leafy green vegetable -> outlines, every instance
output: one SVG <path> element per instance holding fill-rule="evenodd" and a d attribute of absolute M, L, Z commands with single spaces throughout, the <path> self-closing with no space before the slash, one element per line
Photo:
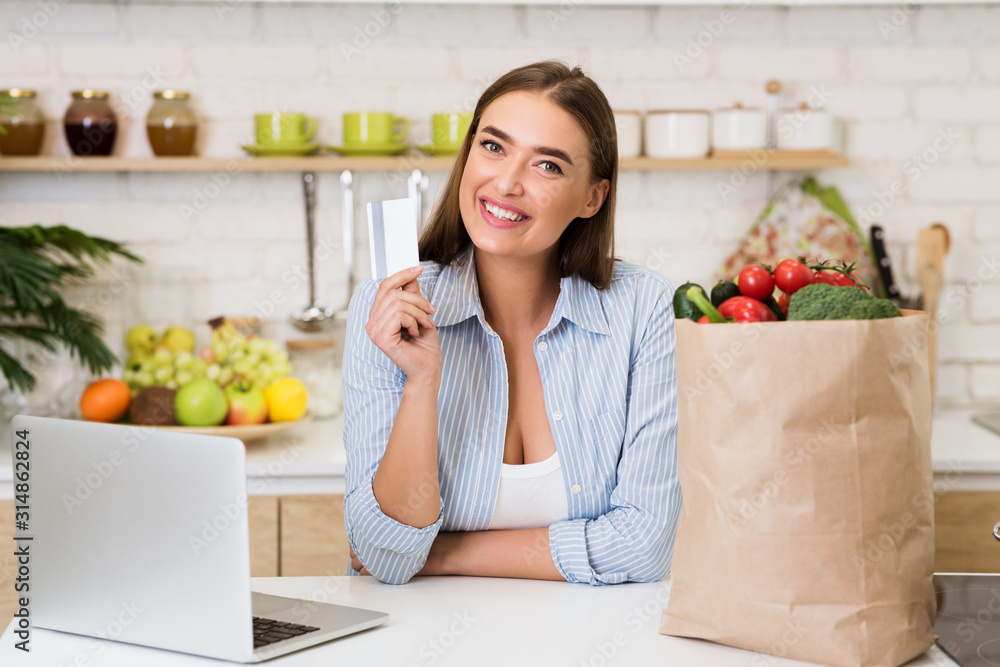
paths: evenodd
<path fill-rule="evenodd" d="M 902 316 L 899 309 L 889 300 L 876 297 L 860 289 L 853 287 L 841 287 L 825 284 L 812 284 L 799 289 L 790 297 L 787 320 L 792 321 L 876 319 Z"/>

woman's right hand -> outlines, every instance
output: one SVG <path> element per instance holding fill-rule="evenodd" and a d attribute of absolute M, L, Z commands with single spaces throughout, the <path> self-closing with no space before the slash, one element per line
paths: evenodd
<path fill-rule="evenodd" d="M 406 374 L 408 383 L 412 382 L 435 383 L 440 381 L 442 358 L 437 330 L 429 315 L 437 310 L 420 292 L 417 279 L 423 268 L 418 266 L 400 271 L 384 279 L 378 288 L 365 329 L 372 342 L 383 352 Z"/>

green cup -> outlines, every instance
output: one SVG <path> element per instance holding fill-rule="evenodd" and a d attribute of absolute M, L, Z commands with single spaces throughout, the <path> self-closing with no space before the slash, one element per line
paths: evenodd
<path fill-rule="evenodd" d="M 255 115 L 256 138 L 259 145 L 283 144 L 300 144 L 305 143 L 312 139 L 317 129 L 317 120 L 302 113 L 273 112 Z"/>
<path fill-rule="evenodd" d="M 393 115 L 387 112 L 353 112 L 343 114 L 343 135 L 344 143 L 348 145 L 381 144 L 399 143 L 404 140 L 410 128 L 410 122 L 407 118 Z"/>
<path fill-rule="evenodd" d="M 463 142 L 473 119 L 473 113 L 436 113 L 432 114 L 432 143 L 437 147 L 457 147 Z"/>

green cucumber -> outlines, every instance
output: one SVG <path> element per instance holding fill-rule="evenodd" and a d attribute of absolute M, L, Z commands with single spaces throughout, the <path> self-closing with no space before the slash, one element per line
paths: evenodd
<path fill-rule="evenodd" d="M 676 289 L 673 299 L 673 307 L 676 318 L 688 319 L 696 322 L 702 317 L 703 313 L 690 299 L 687 294 L 689 288 L 696 287 L 703 295 L 705 293 L 703 288 L 695 283 L 689 282 Z"/>

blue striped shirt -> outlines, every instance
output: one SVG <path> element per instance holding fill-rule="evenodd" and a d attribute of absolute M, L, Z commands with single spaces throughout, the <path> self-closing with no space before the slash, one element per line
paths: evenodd
<path fill-rule="evenodd" d="M 551 319 L 535 340 L 534 347 L 551 431 L 560 457 L 570 517 L 549 526 L 549 553 L 560 574 L 569 581 L 596 585 L 663 579 L 669 570 L 681 500 L 676 461 L 677 392 L 671 284 L 659 274 L 632 264 L 616 261 L 611 286 L 602 292 L 578 276 L 563 278 Z M 384 583 L 404 583 L 422 568 L 438 531 L 480 531 L 489 526 L 498 492 L 505 440 L 508 404 L 508 378 L 502 342 L 483 317 L 471 246 L 448 267 L 426 261 L 418 282 L 422 294 L 438 309 L 434 316 L 443 356 L 442 379 L 438 401 L 438 464 L 442 510 L 436 522 L 420 529 L 385 516 L 373 494 L 372 481 L 385 449 L 402 394 L 406 375 L 370 341 L 364 328 L 379 284 L 370 279 L 358 287 L 350 303 L 344 369 L 346 473 L 345 522 L 350 545 L 369 572 Z"/>

